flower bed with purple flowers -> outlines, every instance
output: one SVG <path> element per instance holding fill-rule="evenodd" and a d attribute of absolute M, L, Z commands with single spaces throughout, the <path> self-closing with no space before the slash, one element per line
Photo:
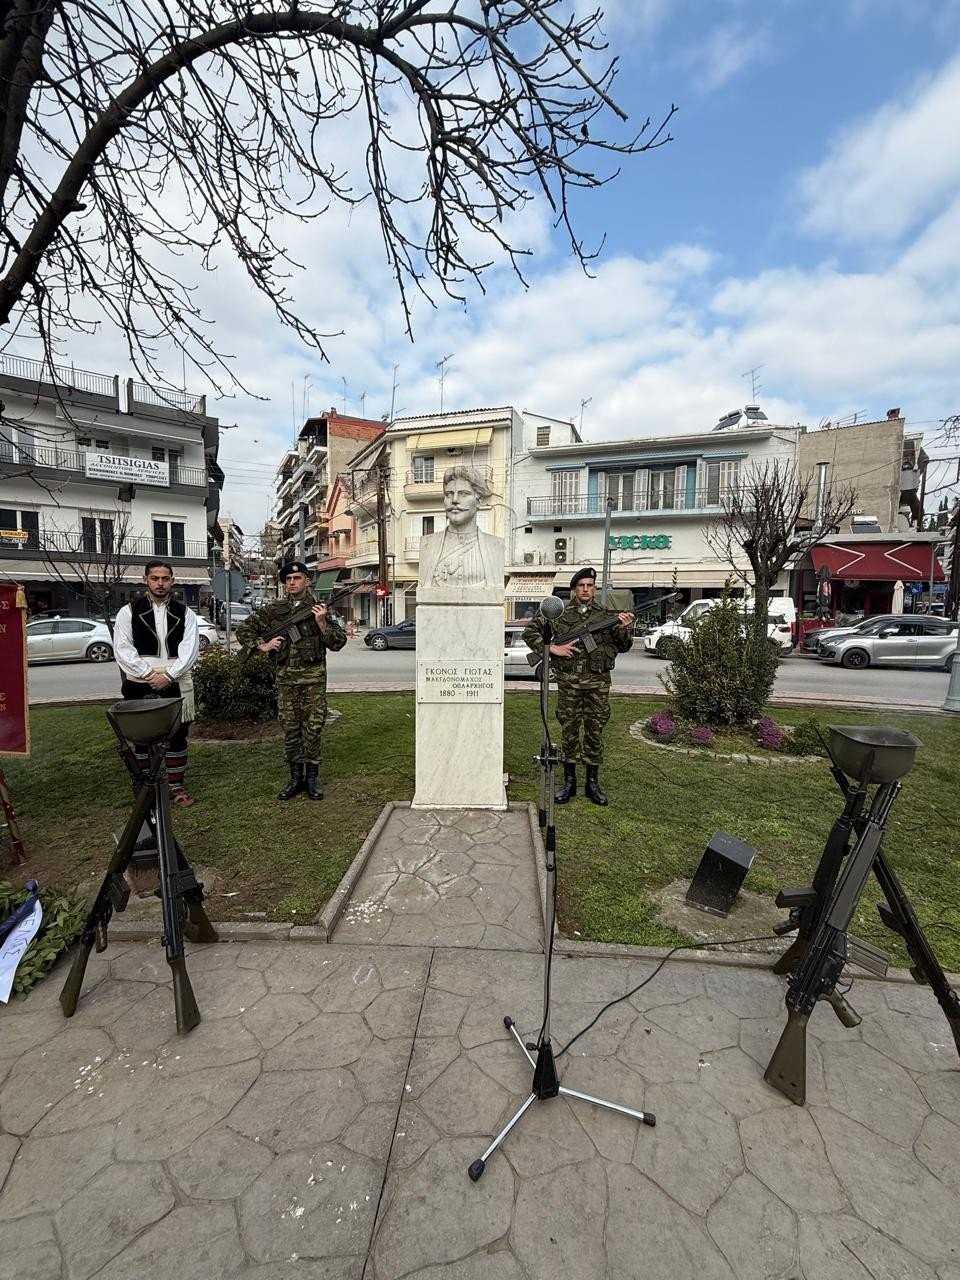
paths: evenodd
<path fill-rule="evenodd" d="M 811 759 L 824 755 L 819 739 L 819 725 L 812 716 L 796 727 L 779 725 L 768 716 L 761 716 L 748 727 L 717 727 L 683 721 L 669 707 L 657 712 L 633 728 L 640 730 L 633 735 L 658 745 L 669 746 L 676 750 L 690 750 L 724 759 L 759 761 Z"/>

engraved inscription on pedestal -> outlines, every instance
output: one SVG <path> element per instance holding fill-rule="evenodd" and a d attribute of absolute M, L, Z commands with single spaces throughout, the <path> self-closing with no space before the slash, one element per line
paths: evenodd
<path fill-rule="evenodd" d="M 440 662 L 418 661 L 417 686 L 417 703 L 450 703 L 455 704 L 500 703 L 502 696 L 502 665 L 484 663 L 468 660 L 445 660 Z"/>

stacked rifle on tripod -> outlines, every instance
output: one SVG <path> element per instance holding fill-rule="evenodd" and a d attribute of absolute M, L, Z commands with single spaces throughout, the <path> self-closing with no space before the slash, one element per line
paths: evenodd
<path fill-rule="evenodd" d="M 882 843 L 890 812 L 921 743 L 908 733 L 894 729 L 836 726 L 830 728 L 831 771 L 845 798 L 843 811 L 834 824 L 810 887 L 796 890 L 782 890 L 775 901 L 791 913 L 778 932 L 797 931 L 797 938 L 773 968 L 776 973 L 790 973 L 786 999 L 787 1023 L 763 1078 L 799 1106 L 806 1098 L 806 1028 L 818 1000 L 829 1002 L 843 1025 L 858 1026 L 861 1018 L 835 987 L 848 960 L 882 977 L 890 962 L 883 952 L 847 933 L 872 871 L 887 902 L 877 908 L 885 925 L 902 937 L 913 964 L 911 972 L 916 982 L 929 984 L 946 1017 L 960 1053 L 960 1000 L 950 985 L 884 852 Z M 876 786 L 871 800 L 869 786 Z"/>
<path fill-rule="evenodd" d="M 103 881 L 84 924 L 73 963 L 59 998 L 65 1017 L 74 1016 L 91 950 L 103 953 L 108 945 L 108 927 L 114 912 L 125 911 L 131 891 L 124 874 L 129 867 L 158 870 L 158 892 L 162 907 L 162 941 L 171 971 L 178 1033 L 185 1034 L 200 1022 L 200 1014 L 185 965 L 184 936 L 196 943 L 216 942 L 217 936 L 203 908 L 204 891 L 173 832 L 169 788 L 165 772 L 164 746 L 179 722 L 182 704 L 180 698 L 131 700 L 115 704 L 106 715 L 117 737 L 121 756 L 134 784 L 135 804 L 118 840 Z M 148 752 L 144 763 L 130 746 L 131 742 Z"/>

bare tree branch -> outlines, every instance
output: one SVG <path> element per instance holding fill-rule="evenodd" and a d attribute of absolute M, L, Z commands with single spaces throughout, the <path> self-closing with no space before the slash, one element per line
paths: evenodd
<path fill-rule="evenodd" d="M 813 479 L 812 475 L 801 475 L 793 464 L 775 460 L 756 465 L 721 497 L 722 514 L 705 532 L 705 539 L 718 556 L 729 563 L 735 575 L 754 590 L 755 598 L 754 616 L 758 625 L 766 629 L 770 591 L 781 571 L 813 546 L 826 534 L 834 532 L 852 515 L 856 505 L 856 492 L 850 484 L 826 489 L 816 521 L 802 520 L 802 513 L 807 510 Z M 744 554 L 750 567 L 743 566 Z"/>
<path fill-rule="evenodd" d="M 92 611 L 105 622 L 112 636 L 117 589 L 125 580 L 133 556 L 137 550 L 137 540 L 131 533 L 131 514 L 128 509 L 118 506 L 111 516 L 91 520 L 89 528 L 60 529 L 53 525 L 40 528 L 39 548 L 43 561 L 50 571 L 62 584 L 75 591 L 79 582 L 82 593 Z"/>
<path fill-rule="evenodd" d="M 583 265 L 596 253 L 575 235 L 570 204 L 577 189 L 601 187 L 617 170 L 602 168 L 605 158 L 635 155 L 667 143 L 673 109 L 620 140 L 603 136 L 605 120 L 618 127 L 623 116 L 611 93 L 617 67 L 602 35 L 599 9 L 577 18 L 567 0 L 339 0 L 325 8 L 289 0 L 185 0 L 175 5 L 168 0 L 13 0 L 4 7 L 0 44 L 0 322 L 41 339 L 49 355 L 61 326 L 89 333 L 104 319 L 125 331 L 132 361 L 142 377 L 161 382 L 160 352 L 177 344 L 208 377 L 238 382 L 179 266 L 186 255 L 213 271 L 220 249 L 227 245 L 283 323 L 322 354 L 324 335 L 297 311 L 288 283 L 299 267 L 283 241 L 286 220 L 310 223 L 332 206 L 372 200 L 410 330 L 411 291 L 427 295 L 430 278 L 454 298 L 491 263 L 477 248 L 486 241 L 519 272 L 523 248 L 513 243 L 509 219 L 538 193 L 548 201 Z M 352 120 L 363 125 L 362 181 L 329 160 L 331 130 Z"/>

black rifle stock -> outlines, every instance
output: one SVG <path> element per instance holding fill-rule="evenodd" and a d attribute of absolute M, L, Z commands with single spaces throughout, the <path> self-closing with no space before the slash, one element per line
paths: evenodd
<path fill-rule="evenodd" d="M 95 944 L 98 954 L 106 949 L 107 929 L 114 910 L 121 910 L 125 907 L 130 891 L 123 875 L 131 858 L 143 825 L 149 815 L 154 799 L 154 787 L 145 781 L 139 789 L 134 806 L 112 856 L 106 874 L 82 929 L 71 969 L 59 997 L 64 1016 L 71 1017 L 75 1013 L 91 951 Z"/>
<path fill-rule="evenodd" d="M 821 998 L 834 1003 L 835 988 L 847 959 L 847 930 L 880 849 L 885 822 L 902 785 L 899 781 L 879 786 L 854 848 L 807 942 L 805 950 L 790 979 L 786 997 L 787 1023 L 764 1074 L 764 1079 L 797 1105 L 803 1105 L 806 1097 L 806 1030 L 810 1015 Z M 847 1017 L 833 1004 L 843 1022 Z"/>

